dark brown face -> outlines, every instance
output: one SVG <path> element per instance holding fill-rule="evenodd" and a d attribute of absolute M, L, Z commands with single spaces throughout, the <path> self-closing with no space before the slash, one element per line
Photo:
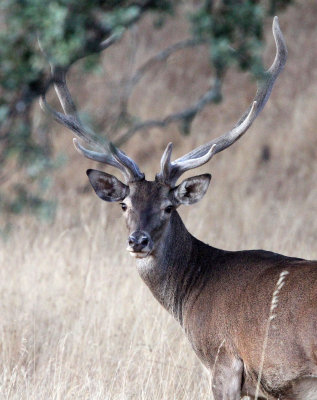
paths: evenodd
<path fill-rule="evenodd" d="M 96 193 L 101 199 L 112 202 L 119 202 L 125 217 L 127 227 L 129 232 L 127 249 L 133 257 L 143 258 L 153 253 L 158 246 L 167 228 L 172 214 L 177 207 L 182 204 L 192 204 L 200 200 L 206 192 L 211 178 L 209 174 L 197 176 L 184 180 L 181 184 L 173 188 L 159 182 L 142 180 L 130 183 L 126 185 L 113 176 L 97 170 L 88 170 L 87 174 L 92 185 Z"/>
<path fill-rule="evenodd" d="M 129 184 L 129 195 L 120 203 L 126 220 L 127 229 L 129 233 L 127 249 L 131 255 L 140 258 L 148 256 L 154 249 L 159 242 L 168 223 L 172 212 L 177 206 L 173 196 L 173 191 L 165 185 L 160 184 L 156 182 L 149 182 L 145 180 Z"/>

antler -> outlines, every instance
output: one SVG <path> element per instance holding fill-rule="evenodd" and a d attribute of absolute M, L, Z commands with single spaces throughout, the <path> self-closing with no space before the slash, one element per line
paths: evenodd
<path fill-rule="evenodd" d="M 213 155 L 226 149 L 239 139 L 248 129 L 264 107 L 270 96 L 275 81 L 285 65 L 287 58 L 287 50 L 283 35 L 279 26 L 278 18 L 275 15 L 272 28 L 276 46 L 276 55 L 273 63 L 269 69 L 265 72 L 265 77 L 264 81 L 258 84 L 258 88 L 254 99 L 250 106 L 232 130 L 217 138 L 205 144 L 200 146 L 183 156 L 172 162 L 170 161 L 173 144 L 169 143 L 161 159 L 161 172 L 157 174 L 156 179 L 169 185 L 174 186 L 179 177 L 186 171 L 203 165 L 211 159 Z"/>
<path fill-rule="evenodd" d="M 87 158 L 116 167 L 122 172 L 127 182 L 137 181 L 144 179 L 144 174 L 140 172 L 139 168 L 135 162 L 122 151 L 116 147 L 110 142 L 97 136 L 83 125 L 78 115 L 75 104 L 68 89 L 66 82 L 67 67 L 56 66 L 50 63 L 51 67 L 52 79 L 55 89 L 63 110 L 64 114 L 55 110 L 47 102 L 44 93 L 40 100 L 40 105 L 43 110 L 53 116 L 56 121 L 74 132 L 77 137 L 88 144 L 97 148 L 100 152 L 89 150 L 82 146 L 79 141 L 74 137 L 73 141 L 76 149 Z"/>

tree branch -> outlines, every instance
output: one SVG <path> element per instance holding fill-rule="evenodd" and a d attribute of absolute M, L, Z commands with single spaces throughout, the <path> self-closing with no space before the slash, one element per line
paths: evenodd
<path fill-rule="evenodd" d="M 136 72 L 130 81 L 130 86 L 135 86 L 140 80 L 145 73 L 154 65 L 159 62 L 165 61 L 174 53 L 183 49 L 197 46 L 198 45 L 206 44 L 206 40 L 197 39 L 193 39 L 189 38 L 175 43 L 172 45 L 166 48 L 145 62 Z"/>
<path fill-rule="evenodd" d="M 115 141 L 115 146 L 120 146 L 132 137 L 136 132 L 147 129 L 155 128 L 164 128 L 171 124 L 179 121 L 183 124 L 182 128 L 187 134 L 191 124 L 196 115 L 204 109 L 207 104 L 218 101 L 221 97 L 221 79 L 218 77 L 216 77 L 212 86 L 212 87 L 207 90 L 204 95 L 199 98 L 193 105 L 182 111 L 171 114 L 162 119 L 157 119 L 147 120 L 136 124 L 129 129 L 124 133 L 117 139 Z"/>
<path fill-rule="evenodd" d="M 124 96 L 121 100 L 121 109 L 119 117 L 123 115 L 127 115 L 128 103 L 131 95 L 134 88 L 149 70 L 156 64 L 160 62 L 166 61 L 171 55 L 183 49 L 198 46 L 206 43 L 206 40 L 193 39 L 189 38 L 175 43 L 161 51 L 154 56 L 149 59 L 142 65 L 137 70 L 133 76 L 126 83 L 126 88 L 124 92 Z"/>

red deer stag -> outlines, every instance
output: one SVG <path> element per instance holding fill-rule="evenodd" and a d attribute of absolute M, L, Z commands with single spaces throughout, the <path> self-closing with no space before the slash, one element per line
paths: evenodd
<path fill-rule="evenodd" d="M 124 174 L 125 184 L 108 173 L 90 169 L 86 172 L 96 193 L 102 200 L 120 203 L 129 233 L 127 250 L 136 258 L 138 272 L 159 303 L 177 319 L 183 328 L 195 352 L 206 367 L 212 371 L 212 390 L 214 399 L 236 400 L 245 395 L 262 398 L 291 400 L 317 399 L 317 262 L 288 257 L 263 250 L 229 251 L 214 248 L 193 237 L 186 229 L 177 211 L 181 204 L 189 205 L 197 202 L 205 195 L 212 175 L 204 174 L 186 179 L 177 185 L 177 181 L 184 172 L 207 163 L 215 154 L 229 147 L 245 133 L 267 102 L 275 81 L 285 64 L 287 56 L 287 49 L 276 16 L 272 25 L 276 46 L 276 56 L 272 65 L 266 72 L 266 80 L 259 85 L 254 101 L 235 127 L 227 133 L 193 150 L 175 161 L 171 161 L 172 143 L 168 144 L 161 160 L 161 169 L 154 181 L 147 181 L 135 162 L 121 150 L 91 134 L 80 121 L 66 83 L 66 73 L 63 69 L 52 66 L 52 73 L 56 91 L 65 114 L 50 108 L 43 95 L 41 102 L 42 108 L 52 114 L 57 121 L 71 129 L 78 138 L 99 148 L 99 152 L 87 149 L 74 138 L 75 148 L 87 158 L 118 168 Z M 270 312 L 274 307 L 273 292 L 280 291 L 277 316 L 272 323 L 275 327 L 266 334 Z M 263 343 L 267 344 L 264 358 Z"/>

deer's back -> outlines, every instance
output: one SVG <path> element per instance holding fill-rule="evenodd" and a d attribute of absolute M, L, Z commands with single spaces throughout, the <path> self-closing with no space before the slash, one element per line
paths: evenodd
<path fill-rule="evenodd" d="M 317 362 L 317 261 L 307 261 L 302 259 L 286 257 L 279 254 L 260 250 L 229 252 L 214 249 L 213 255 L 208 258 L 208 247 L 198 245 L 204 280 L 199 286 L 197 292 L 192 294 L 185 313 L 184 326 L 195 351 L 203 362 L 211 368 L 216 360 L 210 358 L 210 354 L 217 355 L 222 348 L 243 360 L 246 376 L 256 382 L 266 333 L 268 330 L 263 376 L 263 380 L 268 387 L 278 387 L 295 378 L 292 373 L 305 375 L 313 372 L 317 375 L 317 369 L 313 361 Z"/>

